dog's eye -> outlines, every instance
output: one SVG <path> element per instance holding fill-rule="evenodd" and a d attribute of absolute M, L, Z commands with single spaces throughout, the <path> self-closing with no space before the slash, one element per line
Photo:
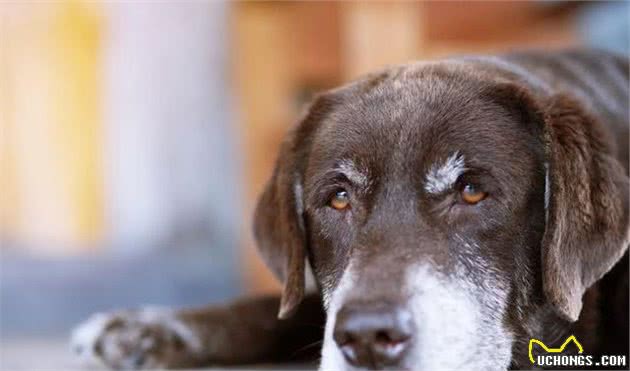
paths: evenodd
<path fill-rule="evenodd" d="M 329 206 L 337 210 L 342 210 L 347 209 L 350 205 L 350 200 L 348 192 L 342 189 L 340 189 L 332 196 L 329 202 Z"/>
<path fill-rule="evenodd" d="M 487 193 L 480 190 L 474 185 L 470 183 L 465 183 L 460 191 L 463 201 L 468 204 L 472 205 L 476 204 L 484 199 L 487 195 Z"/>

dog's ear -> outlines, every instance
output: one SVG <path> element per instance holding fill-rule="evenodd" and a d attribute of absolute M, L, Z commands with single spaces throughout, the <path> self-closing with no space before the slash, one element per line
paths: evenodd
<path fill-rule="evenodd" d="M 614 156 L 614 148 L 609 147 L 613 141 L 606 137 L 600 123 L 585 111 L 578 102 L 567 96 L 555 96 L 544 106 L 544 136 L 546 144 L 547 169 L 546 180 L 546 229 L 542 244 L 543 287 L 546 298 L 561 316 L 570 321 L 578 320 L 582 305 L 582 297 L 585 291 L 613 267 L 627 249 L 629 224 L 628 215 L 628 175 Z"/>
<path fill-rule="evenodd" d="M 317 97 L 297 124 L 287 135 L 281 146 L 273 174 L 258 202 L 254 217 L 254 233 L 260 253 L 267 265 L 284 284 L 278 317 L 283 319 L 292 315 L 304 296 L 307 234 L 303 216 L 302 181 L 310 150 L 312 137 L 320 122 L 333 107 L 333 99 L 331 94 L 324 94 Z"/>
<path fill-rule="evenodd" d="M 545 100 L 536 99 L 530 91 L 517 83 L 501 81 L 491 85 L 483 94 L 510 110 L 516 117 L 531 128 L 533 133 L 543 141 L 546 172 L 545 179 L 545 211 L 546 227 L 542 241 L 542 258 L 543 290 L 546 298 L 560 316 L 570 321 L 578 320 L 582 305 L 582 297 L 585 291 L 611 269 L 623 255 L 628 246 L 629 220 L 628 216 L 629 182 L 627 173 L 615 158 L 612 138 L 607 138 L 600 122 L 582 108 L 580 103 L 568 96 L 557 95 Z"/>

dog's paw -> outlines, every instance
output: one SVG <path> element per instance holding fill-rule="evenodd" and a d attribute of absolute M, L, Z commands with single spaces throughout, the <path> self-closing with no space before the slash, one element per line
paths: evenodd
<path fill-rule="evenodd" d="M 92 365 L 101 364 L 113 369 L 146 369 L 188 367 L 200 353 L 201 349 L 200 340 L 188 326 L 177 318 L 172 311 L 160 309 L 142 309 L 144 310 L 112 313 L 106 314 L 102 313 L 96 314 L 80 325 L 73 332 L 71 342 L 72 351 L 84 362 Z"/>

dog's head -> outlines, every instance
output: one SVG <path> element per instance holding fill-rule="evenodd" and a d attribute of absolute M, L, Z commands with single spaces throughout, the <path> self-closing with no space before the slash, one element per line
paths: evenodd
<path fill-rule="evenodd" d="M 613 266 L 626 250 L 628 181 L 625 171 L 613 158 L 597 122 L 568 97 L 550 95 L 542 102 L 523 83 L 496 78 L 455 62 L 409 66 L 392 69 L 319 96 L 282 145 L 276 169 L 259 203 L 255 218 L 255 231 L 263 257 L 285 284 L 279 317 L 289 316 L 304 294 L 305 259 L 310 261 L 328 313 L 322 361 L 322 370 L 389 367 L 415 369 L 505 369 L 512 363 L 514 342 L 543 331 L 541 315 L 569 323 L 579 317 L 583 292 Z"/>

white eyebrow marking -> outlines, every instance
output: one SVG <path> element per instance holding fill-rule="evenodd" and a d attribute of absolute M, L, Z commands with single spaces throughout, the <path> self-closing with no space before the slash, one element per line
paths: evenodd
<path fill-rule="evenodd" d="M 430 169 L 426 176 L 425 190 L 430 193 L 441 193 L 451 188 L 461 174 L 466 170 L 464 162 L 464 157 L 457 152 L 456 152 L 448 158 L 441 166 L 433 165 Z"/>
<path fill-rule="evenodd" d="M 343 173 L 350 181 L 359 185 L 363 187 L 369 187 L 369 180 L 367 174 L 359 170 L 353 161 L 345 159 L 339 162 L 337 169 Z"/>

